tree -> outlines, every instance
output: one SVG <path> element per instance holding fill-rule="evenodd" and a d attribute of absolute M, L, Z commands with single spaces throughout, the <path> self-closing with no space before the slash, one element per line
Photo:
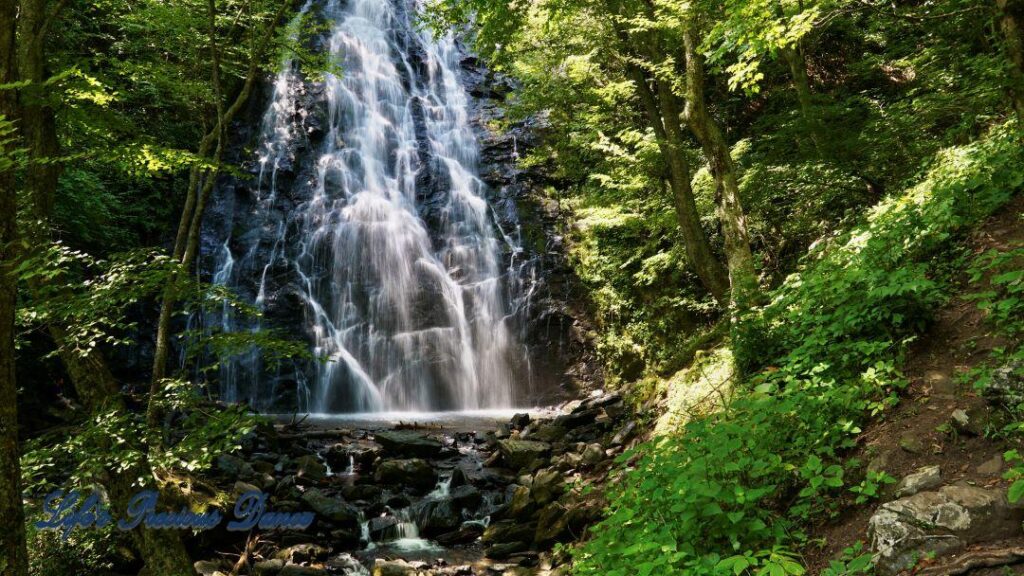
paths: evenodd
<path fill-rule="evenodd" d="M 14 322 L 17 299 L 17 289 L 14 268 L 17 245 L 17 201 L 14 151 L 16 143 L 12 120 L 17 117 L 17 92 L 11 87 L 17 81 L 17 68 L 15 59 L 17 4 L 16 0 L 0 0 L 0 146 L 0 258 L 0 576 L 26 576 L 28 571 L 18 435 L 17 390 L 15 368 Z"/>
<path fill-rule="evenodd" d="M 999 16 L 999 23 L 1003 36 L 1005 48 L 1010 64 L 1009 69 L 1010 91 L 1011 97 L 1020 122 L 1024 125 L 1024 3 L 1020 0 L 996 0 Z"/>

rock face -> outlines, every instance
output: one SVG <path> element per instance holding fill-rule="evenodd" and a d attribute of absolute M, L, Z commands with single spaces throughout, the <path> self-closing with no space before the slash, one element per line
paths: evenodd
<path fill-rule="evenodd" d="M 882 505 L 870 519 L 868 533 L 875 556 L 876 567 L 880 574 L 891 575 L 910 568 L 919 559 L 930 553 L 940 556 L 958 552 L 973 543 L 985 540 L 995 540 L 1020 535 L 1022 514 L 1019 510 L 1010 509 L 1002 489 L 984 489 L 972 486 L 945 486 L 936 491 L 922 492 Z"/>

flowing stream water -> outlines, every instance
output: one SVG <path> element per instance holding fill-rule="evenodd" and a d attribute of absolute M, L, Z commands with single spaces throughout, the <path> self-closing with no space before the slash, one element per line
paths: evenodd
<path fill-rule="evenodd" d="M 297 370 L 297 410 L 316 413 L 509 409 L 516 401 L 515 381 L 528 379 L 528 359 L 516 316 L 516 302 L 525 299 L 508 254 L 519 254 L 519 247 L 497 227 L 478 172 L 479 146 L 470 120 L 469 98 L 460 76 L 461 51 L 452 35 L 436 38 L 415 24 L 417 5 L 409 0 L 329 0 L 322 6 L 307 4 L 302 11 L 320 10 L 331 28 L 324 48 L 341 71 L 315 84 L 304 78 L 296 62 L 283 63 L 263 118 L 257 153 L 259 165 L 249 219 L 259 223 L 259 231 L 239 238 L 229 234 L 218 250 L 213 283 L 235 288 L 249 283 L 253 305 L 265 311 L 274 305 L 270 285 L 288 276 L 301 297 L 304 328 L 315 360 Z M 275 406 L 277 392 L 259 350 L 221 360 L 222 397 L 229 401 L 245 401 L 262 410 Z M 264 327 L 227 306 L 211 321 L 226 332 L 257 331 Z M 307 194 L 281 217 L 283 186 L 307 186 Z M 322 134 L 315 145 L 299 146 L 308 136 L 305 122 L 313 113 L 322 116 Z M 306 162 L 309 181 L 282 183 L 281 173 Z M 315 110 L 302 110 L 302 94 L 316 93 Z"/>

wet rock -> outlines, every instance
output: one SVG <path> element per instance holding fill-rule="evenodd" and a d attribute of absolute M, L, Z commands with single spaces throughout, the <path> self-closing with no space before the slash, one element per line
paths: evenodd
<path fill-rule="evenodd" d="M 524 469 L 533 470 L 542 467 L 551 451 L 551 445 L 545 442 L 511 439 L 499 440 L 499 451 L 504 462 L 509 468 L 520 470 Z"/>
<path fill-rule="evenodd" d="M 523 430 L 530 422 L 530 415 L 527 413 L 520 413 L 514 415 L 511 420 L 511 426 L 516 429 Z"/>
<path fill-rule="evenodd" d="M 333 498 L 326 495 L 318 489 L 311 489 L 302 495 L 302 501 L 312 509 L 319 517 L 335 523 L 346 525 L 354 524 L 358 527 L 359 510 L 338 498 Z"/>
<path fill-rule="evenodd" d="M 449 498 L 435 500 L 424 500 L 413 506 L 413 513 L 421 534 L 431 537 L 454 530 L 460 526 L 462 522 L 460 511 Z"/>
<path fill-rule="evenodd" d="M 464 485 L 469 485 L 470 481 L 465 472 L 462 468 L 455 468 L 452 473 L 451 481 L 449 485 L 451 489 L 457 488 Z"/>
<path fill-rule="evenodd" d="M 383 494 L 383 489 L 379 486 L 368 484 L 356 484 L 343 487 L 341 491 L 346 500 L 355 501 L 360 500 L 370 502 L 377 501 Z"/>
<path fill-rule="evenodd" d="M 441 452 L 442 446 L 440 441 L 414 431 L 400 430 L 376 432 L 374 438 L 382 447 L 387 454 L 414 458 L 429 458 L 437 456 Z"/>
<path fill-rule="evenodd" d="M 507 542 L 499 543 L 489 546 L 485 551 L 485 555 L 490 558 L 499 560 L 507 558 L 516 553 L 525 551 L 529 549 L 529 543 L 521 541 L 516 541 L 512 542 Z"/>
<path fill-rule="evenodd" d="M 927 466 L 919 469 L 903 478 L 897 486 L 895 494 L 898 497 L 903 497 L 910 496 L 922 491 L 936 488 L 942 484 L 941 474 L 939 466 Z"/>
<path fill-rule="evenodd" d="M 875 554 L 876 567 L 881 575 L 891 575 L 910 568 L 921 557 L 930 552 L 940 556 L 958 552 L 973 543 L 985 540 L 996 540 L 1020 535 L 1022 514 L 1009 507 L 1002 489 L 988 490 L 971 486 L 945 486 L 936 491 L 923 492 L 882 505 L 869 520 L 868 536 Z"/>
<path fill-rule="evenodd" d="M 372 518 L 368 521 L 368 530 L 371 540 L 376 541 L 381 541 L 386 539 L 394 533 L 394 528 L 402 522 L 397 517 L 388 515 L 389 516 L 380 516 Z"/>
<path fill-rule="evenodd" d="M 297 467 L 296 478 L 305 480 L 316 483 L 326 479 L 327 470 L 326 466 L 314 455 L 306 455 L 298 457 L 295 461 Z"/>
<path fill-rule="evenodd" d="M 233 486 L 231 492 L 233 497 L 237 500 L 238 497 L 249 492 L 259 492 L 260 488 L 252 484 L 241 481 L 236 481 Z"/>
<path fill-rule="evenodd" d="M 551 469 L 545 469 L 537 472 L 531 485 L 531 493 L 533 501 L 540 507 L 558 498 L 564 491 L 564 485 L 565 483 L 563 474 Z"/>
<path fill-rule="evenodd" d="M 302 563 L 324 559 L 328 556 L 329 550 L 321 546 L 314 544 L 306 543 L 292 546 L 279 551 L 272 556 L 275 559 L 296 563 Z"/>
<path fill-rule="evenodd" d="M 482 540 L 486 544 L 503 543 L 519 541 L 532 541 L 537 526 L 537 522 L 524 523 L 511 520 L 503 520 L 499 522 L 493 523 L 486 528 L 482 536 Z"/>
<path fill-rule="evenodd" d="M 437 484 L 437 473 L 431 465 L 422 459 L 398 459 L 396 460 L 386 460 L 380 463 L 375 471 L 374 478 L 378 483 L 390 486 L 401 486 L 419 490 L 429 490 Z"/>
<path fill-rule="evenodd" d="M 377 559 L 374 564 L 372 576 L 412 576 L 416 574 L 417 568 L 404 560 L 391 560 Z"/>
<path fill-rule="evenodd" d="M 452 489 L 448 497 L 458 509 L 473 509 L 479 506 L 482 500 L 482 496 L 479 490 L 472 486 L 468 485 L 463 485 L 456 488 Z"/>
<path fill-rule="evenodd" d="M 474 541 L 482 535 L 484 528 L 480 523 L 472 522 L 474 523 L 463 523 L 458 530 L 438 535 L 435 539 L 440 545 L 449 547 L 460 544 L 466 544 Z"/>

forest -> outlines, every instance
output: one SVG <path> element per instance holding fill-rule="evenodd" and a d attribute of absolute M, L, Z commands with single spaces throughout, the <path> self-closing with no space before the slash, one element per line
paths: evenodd
<path fill-rule="evenodd" d="M 797 576 L 1024 575 L 1024 4 L 1018 0 L 0 0 L 0 576 Z"/>

